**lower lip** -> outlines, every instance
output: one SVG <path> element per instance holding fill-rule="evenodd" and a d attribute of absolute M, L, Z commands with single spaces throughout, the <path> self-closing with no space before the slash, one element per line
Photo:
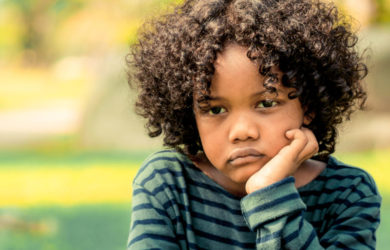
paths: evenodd
<path fill-rule="evenodd" d="M 234 166 L 237 166 L 249 164 L 257 161 L 263 157 L 262 155 L 256 156 L 255 156 L 249 155 L 251 156 L 239 157 L 235 159 L 230 161 L 229 163 Z"/>

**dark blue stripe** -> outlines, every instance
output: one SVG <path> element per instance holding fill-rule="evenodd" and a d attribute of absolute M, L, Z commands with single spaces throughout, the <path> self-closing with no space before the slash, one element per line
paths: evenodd
<path fill-rule="evenodd" d="M 155 197 L 159 194 L 157 193 L 163 192 L 165 188 L 169 188 L 169 186 L 165 183 L 163 183 L 163 184 L 159 186 L 150 192 L 148 190 L 142 189 L 137 189 L 133 191 L 133 198 L 141 194 L 147 194 L 148 196 Z"/>
<path fill-rule="evenodd" d="M 354 206 L 358 206 L 362 207 L 367 208 L 375 207 L 380 208 L 380 203 L 372 202 L 371 203 L 367 202 L 360 201 L 360 202 L 353 203 L 352 205 Z"/>
<path fill-rule="evenodd" d="M 143 180 L 140 184 L 140 186 L 144 186 L 145 184 L 146 183 L 151 180 L 154 179 L 154 178 L 156 174 L 155 170 L 154 172 L 153 170 L 152 174 L 151 174 Z"/>
<path fill-rule="evenodd" d="M 354 220 L 358 217 L 367 221 L 372 224 L 377 223 L 379 223 L 379 219 L 366 214 L 358 214 L 360 215 L 355 215 L 352 217 L 348 217 L 340 218 L 334 221 L 332 224 L 336 225 L 340 225 L 351 219 L 355 219 Z M 359 222 L 359 224 L 363 224 L 361 223 Z"/>
<path fill-rule="evenodd" d="M 329 239 L 322 239 L 321 241 L 321 245 L 325 246 L 323 247 L 328 247 L 332 245 L 339 247 L 337 248 L 348 249 L 352 249 L 354 248 L 350 248 L 342 243 L 342 242 L 337 241 L 333 242 Z M 354 233 L 342 233 L 345 235 L 349 235 L 354 238 L 357 239 L 360 243 L 364 244 L 367 248 L 371 249 L 375 249 L 375 248 L 367 244 L 362 236 L 358 234 Z M 355 235 L 359 235 L 357 236 L 361 239 L 360 240 L 355 237 Z"/>
<path fill-rule="evenodd" d="M 269 234 L 263 237 L 257 238 L 256 241 L 257 244 L 265 243 L 265 242 L 278 238 L 282 237 L 281 236 L 281 234 L 283 230 L 282 228 L 281 230 L 274 232 L 271 234 Z"/>
<path fill-rule="evenodd" d="M 246 213 L 248 217 L 254 214 L 263 210 L 268 209 L 286 202 L 299 198 L 299 194 L 295 193 L 291 194 L 281 197 L 270 202 L 254 208 Z"/>
<path fill-rule="evenodd" d="M 142 188 L 136 188 L 138 189 L 134 189 L 133 192 L 133 197 L 138 196 L 140 194 L 146 194 L 150 196 L 151 196 L 155 195 L 153 194 L 147 190 Z"/>
<path fill-rule="evenodd" d="M 379 221 L 379 217 L 373 217 L 372 215 L 363 213 L 356 216 L 359 217 L 368 221 L 372 223 L 378 223 Z"/>
<path fill-rule="evenodd" d="M 294 220 L 298 219 L 299 218 L 303 218 L 305 214 L 305 211 L 303 210 L 299 212 L 301 213 L 299 214 L 295 214 L 295 216 L 291 216 L 291 215 L 287 217 L 286 224 L 288 224 Z M 302 225 L 302 221 L 300 221 L 300 226 L 299 224 L 300 228 Z"/>
<path fill-rule="evenodd" d="M 153 172 L 140 183 L 141 186 L 143 186 L 149 181 L 153 179 L 156 175 L 157 174 L 163 175 L 165 174 L 169 174 L 177 178 L 179 177 L 183 177 L 183 176 L 182 172 L 174 171 L 171 170 L 167 168 L 163 169 L 153 169 Z"/>
<path fill-rule="evenodd" d="M 152 155 L 151 157 L 156 157 L 154 158 L 153 158 L 147 162 L 142 166 L 137 174 L 136 178 L 151 164 L 157 161 L 166 161 L 178 163 L 181 165 L 184 163 L 185 164 L 187 164 L 181 161 L 181 160 L 177 158 L 177 156 L 170 157 L 166 156 L 157 156 L 157 157 Z M 155 154 L 158 155 L 159 153 L 159 152 Z"/>
<path fill-rule="evenodd" d="M 343 234 L 349 235 L 353 237 L 359 242 L 362 244 L 366 245 L 368 248 L 373 249 L 372 247 L 367 244 L 366 239 L 361 236 L 360 234 L 356 233 L 357 232 L 363 229 L 345 225 L 338 225 L 340 226 L 336 226 L 333 228 L 344 232 Z M 371 228 L 368 229 L 374 234 L 376 230 Z"/>
<path fill-rule="evenodd" d="M 329 242 L 329 240 L 321 240 L 320 243 L 324 248 L 327 248 L 331 246 L 335 246 L 340 249 L 347 250 L 354 250 L 354 249 L 349 247 L 342 243 L 338 241 L 333 242 Z"/>
<path fill-rule="evenodd" d="M 321 230 L 323 226 L 324 225 L 330 221 L 331 221 L 333 220 L 329 218 L 325 218 L 327 219 L 323 219 L 318 221 L 310 221 L 310 224 L 315 228 L 318 230 Z"/>
<path fill-rule="evenodd" d="M 310 206 L 307 206 L 307 211 L 312 212 L 315 210 L 318 210 L 327 209 L 332 206 L 339 205 L 344 205 L 348 208 L 353 207 L 362 207 L 366 208 L 375 207 L 379 208 L 380 207 L 380 203 L 374 202 L 357 202 L 353 203 L 343 199 L 336 199 L 335 201 L 319 204 L 314 204 Z"/>
<path fill-rule="evenodd" d="M 225 221 L 199 213 L 192 211 L 191 212 L 189 207 L 182 204 L 176 203 L 172 200 L 170 200 L 162 204 L 162 205 L 165 210 L 163 210 L 155 208 L 149 204 L 143 204 L 136 206 L 133 208 L 133 212 L 138 210 L 145 209 L 156 209 L 156 211 L 160 214 L 164 216 L 169 217 L 167 213 L 166 212 L 169 208 L 174 206 L 177 205 L 180 210 L 183 211 L 187 212 L 191 214 L 191 216 L 208 221 L 208 222 L 223 226 L 225 226 L 232 230 L 235 230 L 241 232 L 248 232 L 250 231 L 248 227 L 246 226 L 241 226 Z M 177 217 L 176 220 L 181 219 L 180 217 Z"/>
<path fill-rule="evenodd" d="M 224 195 L 224 196 L 234 200 L 239 200 L 242 198 L 238 197 L 237 197 L 231 194 L 225 190 L 217 186 L 215 186 L 201 182 L 197 182 L 190 178 L 186 179 L 186 180 L 188 184 L 193 185 L 199 187 L 204 188 L 214 193 L 216 192 L 221 194 Z"/>
<path fill-rule="evenodd" d="M 297 218 L 300 220 L 299 225 L 299 230 L 301 230 L 303 226 L 304 222 L 304 211 L 301 211 L 301 216 Z"/>
<path fill-rule="evenodd" d="M 332 228 L 342 231 L 344 231 L 348 232 L 348 234 L 356 232 L 363 230 L 370 230 L 373 234 L 376 230 L 375 229 L 370 227 L 368 228 L 358 228 L 353 226 L 347 225 L 338 225 L 335 223 L 336 226 Z"/>
<path fill-rule="evenodd" d="M 165 210 L 164 210 L 157 208 L 153 207 L 151 204 L 147 203 L 143 204 L 140 204 L 136 206 L 133 207 L 132 212 L 132 213 L 139 210 L 149 209 L 153 209 L 154 210 L 159 214 L 163 216 L 169 217 L 168 216 L 168 215 Z"/>
<path fill-rule="evenodd" d="M 338 241 L 335 242 L 331 245 L 333 245 L 341 249 L 346 250 L 356 250 L 354 249 L 349 247 Z"/>
<path fill-rule="evenodd" d="M 198 250 L 210 250 L 207 248 L 203 248 L 194 244 L 192 244 L 193 246 L 192 247 L 190 246 L 192 248 Z"/>
<path fill-rule="evenodd" d="M 340 215 L 336 214 L 331 214 L 333 215 L 327 214 L 325 218 L 319 218 L 319 219 L 315 221 L 310 219 L 310 218 L 311 217 L 307 218 L 314 227 L 318 228 L 322 225 L 327 223 L 337 225 L 342 224 L 351 219 L 351 217 L 346 217 L 338 218 L 334 221 L 331 221 L 336 217 Z M 353 215 L 353 218 L 360 218 L 366 220 L 370 223 L 379 223 L 380 221 L 378 217 L 373 217 L 372 215 L 364 213 L 361 214 Z M 322 212 L 319 213 L 323 214 Z M 308 214 L 307 212 L 306 215 Z"/>
<path fill-rule="evenodd" d="M 174 204 L 177 205 L 180 210 L 183 211 L 190 213 L 192 217 L 204 220 L 210 223 L 213 223 L 217 225 L 228 227 L 228 229 L 237 231 L 242 232 L 250 232 L 250 230 L 246 225 L 244 226 L 236 225 L 230 222 L 218 219 L 214 217 L 211 217 L 202 213 L 199 213 L 194 211 L 190 211 L 189 207 L 182 204 Z M 166 209 L 167 209 L 173 205 L 168 201 L 162 206 Z"/>
<path fill-rule="evenodd" d="M 167 225 L 164 220 L 158 219 L 146 219 L 142 220 L 136 219 L 136 221 L 135 219 L 131 230 L 133 230 L 136 226 L 141 225 Z"/>
<path fill-rule="evenodd" d="M 133 197 L 139 194 L 139 193 L 143 193 L 154 196 L 157 196 L 158 194 L 166 189 L 175 190 L 176 192 L 181 194 L 186 193 L 186 189 L 182 188 L 180 188 L 177 186 L 173 184 L 161 183 L 161 185 L 160 185 L 151 191 L 148 191 L 144 189 L 139 188 L 134 190 L 133 193 Z"/>
<path fill-rule="evenodd" d="M 227 221 L 222 220 L 215 218 L 217 217 L 212 217 L 207 215 L 195 212 L 192 212 L 193 217 L 204 220 L 210 223 L 216 224 L 221 226 L 228 227 L 229 229 L 238 231 L 243 232 L 250 232 L 250 230 L 246 225 L 244 226 L 239 226 Z"/>
<path fill-rule="evenodd" d="M 298 229 L 296 230 L 285 237 L 284 238 L 284 243 L 287 244 L 291 241 L 298 237 L 299 235 L 300 229 Z"/>
<path fill-rule="evenodd" d="M 189 247 L 189 249 L 200 250 L 207 250 L 209 249 L 202 248 L 197 245 L 198 244 L 186 242 Z"/>
<path fill-rule="evenodd" d="M 144 239 L 146 239 L 151 240 L 149 239 L 164 241 L 172 243 L 176 245 L 177 245 L 177 240 L 181 240 L 186 238 L 185 237 L 184 235 L 176 235 L 176 238 L 164 235 L 148 233 L 146 233 L 133 238 L 133 240 L 129 242 L 128 247 L 133 244 Z"/>
<path fill-rule="evenodd" d="M 212 186 L 208 184 L 196 182 L 190 178 L 186 180 L 191 185 L 192 185 L 208 189 L 212 192 L 216 192 L 221 193 L 229 198 L 231 198 L 239 202 L 239 198 L 234 196 L 222 189 Z M 220 203 L 204 200 L 195 196 L 190 194 L 190 195 L 194 200 L 210 206 L 221 208 L 229 211 L 233 214 L 238 215 L 242 215 L 241 209 L 232 209 L 225 205 Z M 147 194 L 155 196 L 159 194 L 158 193 L 163 191 L 167 188 L 174 190 L 181 194 L 187 193 L 187 190 L 183 188 L 179 188 L 179 187 L 173 184 L 169 185 L 165 183 Z M 143 185 L 148 181 L 152 180 L 156 173 L 153 173 L 140 184 Z M 157 172 L 164 174 L 168 172 L 163 170 L 154 170 Z M 182 173 L 170 171 L 178 176 L 182 176 Z M 140 192 L 147 192 L 135 190 L 133 196 L 138 194 Z"/>
<path fill-rule="evenodd" d="M 303 199 L 307 199 L 312 196 L 319 197 L 323 194 L 334 194 L 337 192 L 343 192 L 347 190 L 348 190 L 352 193 L 356 193 L 362 198 L 366 197 L 368 195 L 366 195 L 361 191 L 357 189 L 357 186 L 353 185 L 351 185 L 346 187 L 340 186 L 339 187 L 332 189 L 324 188 L 320 190 L 313 190 L 303 191 L 299 192 L 301 196 Z"/>
<path fill-rule="evenodd" d="M 301 248 L 302 249 L 307 249 L 308 247 L 316 236 L 316 234 L 314 230 L 312 228 L 312 231 L 308 239 L 307 239 L 305 243 Z"/>
<path fill-rule="evenodd" d="M 173 207 L 176 205 L 180 210 L 184 210 L 189 213 L 189 207 L 185 206 L 184 205 L 175 203 L 175 200 L 168 200 L 168 201 L 161 205 L 165 209 L 163 210 L 152 207 L 151 205 L 147 207 L 147 209 L 151 208 L 152 209 L 156 209 L 156 210 L 159 214 L 168 218 L 171 220 L 174 226 L 177 226 L 177 224 L 182 222 L 184 225 L 184 227 L 188 227 L 189 230 L 192 230 L 192 225 L 187 225 L 185 219 L 184 221 L 180 214 L 175 217 L 171 218 L 167 213 L 168 208 Z M 174 213 L 176 214 L 176 210 Z M 136 209 L 139 210 L 141 209 Z"/>
<path fill-rule="evenodd" d="M 214 235 L 209 232 L 205 232 L 198 230 L 194 229 L 195 234 L 198 236 L 206 238 L 217 242 L 221 242 L 235 246 L 239 247 L 244 248 L 254 249 L 256 247 L 255 244 L 256 243 L 252 243 L 240 242 L 233 239 L 227 238 L 222 237 L 218 235 Z"/>
<path fill-rule="evenodd" d="M 204 205 L 210 206 L 210 207 L 222 209 L 234 215 L 242 215 L 242 213 L 241 209 L 234 209 L 229 207 L 225 204 L 212 201 L 197 197 L 197 196 L 191 194 L 190 196 L 190 200 L 198 202 Z"/>
<path fill-rule="evenodd" d="M 318 181 L 327 182 L 334 179 L 339 181 L 344 180 L 350 179 L 351 180 L 360 179 L 361 183 L 365 184 L 370 190 L 373 194 L 377 195 L 377 191 L 376 190 L 372 185 L 371 183 L 366 180 L 365 176 L 361 175 L 355 176 L 357 175 L 343 175 L 333 174 L 335 175 L 331 175 L 331 180 L 329 176 L 325 175 L 325 176 L 320 175 L 313 181 Z"/>
<path fill-rule="evenodd" d="M 189 207 L 182 204 L 177 203 L 173 200 L 169 200 L 163 204 L 162 205 L 165 210 L 161 210 L 153 207 L 149 204 L 142 204 L 137 206 L 133 208 L 133 211 L 135 211 L 143 209 L 156 209 L 158 213 L 163 215 L 167 217 L 166 210 L 176 205 L 181 211 L 185 211 L 186 212 L 191 213 L 191 216 L 208 221 L 208 222 L 223 226 L 229 227 L 229 229 L 230 229 L 242 232 L 248 232 L 250 231 L 248 227 L 246 226 L 238 226 L 232 223 L 214 218 L 214 217 L 207 216 L 207 215 L 191 211 Z M 177 217 L 176 220 L 181 219 L 180 217 Z"/>
<path fill-rule="evenodd" d="M 335 158 L 334 158 L 329 161 L 328 162 L 327 168 L 330 168 L 335 170 L 339 170 L 346 169 L 346 171 L 351 168 L 356 168 L 351 166 L 350 166 L 340 161 Z"/>
<path fill-rule="evenodd" d="M 304 216 L 304 211 L 301 211 L 301 214 L 296 216 L 292 216 L 287 219 L 287 224 L 290 223 L 294 223 L 293 220 L 299 220 L 299 222 L 298 229 L 291 233 L 285 237 L 284 236 L 284 240 L 285 244 L 287 244 L 294 239 L 298 237 L 300 231 L 302 230 L 304 221 L 303 214 Z"/>

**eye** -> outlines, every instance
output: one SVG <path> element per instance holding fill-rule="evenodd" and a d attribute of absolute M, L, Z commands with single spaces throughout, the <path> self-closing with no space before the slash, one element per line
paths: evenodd
<path fill-rule="evenodd" d="M 223 113 L 227 112 L 226 111 L 226 109 L 222 107 L 217 106 L 215 107 L 211 107 L 208 113 L 211 115 L 217 115 Z"/>
<path fill-rule="evenodd" d="M 275 106 L 279 103 L 277 101 L 273 100 L 264 100 L 260 102 L 259 103 L 257 106 L 259 108 L 270 108 Z"/>

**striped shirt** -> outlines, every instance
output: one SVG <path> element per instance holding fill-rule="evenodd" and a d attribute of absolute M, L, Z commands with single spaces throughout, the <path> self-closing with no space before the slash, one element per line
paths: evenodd
<path fill-rule="evenodd" d="M 314 180 L 308 184 L 297 189 L 294 184 L 294 178 L 290 177 L 243 197 L 236 197 L 228 192 L 201 171 L 184 155 L 173 151 L 161 151 L 148 157 L 133 182 L 132 215 L 128 245 L 128 249 L 295 249 L 375 249 L 375 232 L 379 224 L 379 214 L 381 199 L 372 177 L 364 171 L 344 164 L 331 157 L 324 171 Z"/>

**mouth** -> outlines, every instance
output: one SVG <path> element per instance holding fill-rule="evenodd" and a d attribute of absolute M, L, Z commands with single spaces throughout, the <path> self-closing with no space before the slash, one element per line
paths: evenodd
<path fill-rule="evenodd" d="M 237 166 L 251 163 L 256 161 L 265 156 L 261 153 L 260 152 L 253 148 L 239 148 L 234 150 L 233 150 L 228 159 L 228 163 L 232 164 Z"/>

